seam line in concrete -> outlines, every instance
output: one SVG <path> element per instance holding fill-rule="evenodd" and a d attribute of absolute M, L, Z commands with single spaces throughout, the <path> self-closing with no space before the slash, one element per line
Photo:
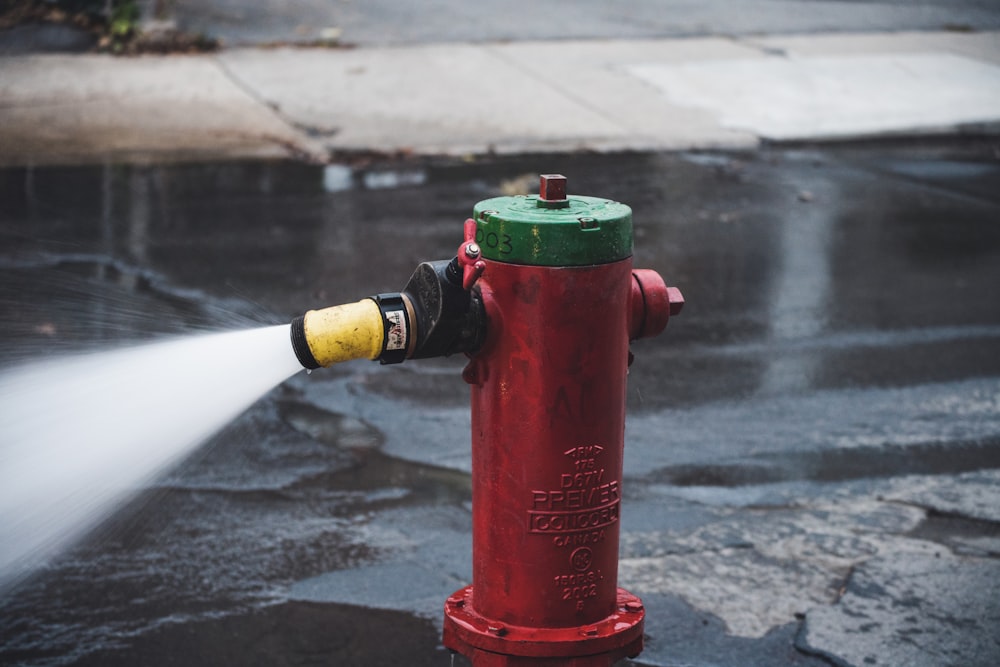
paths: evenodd
<path fill-rule="evenodd" d="M 546 85 L 571 102 L 595 114 L 631 137 L 632 129 L 621 124 L 618 119 L 607 114 L 603 110 L 559 84 L 539 77 L 536 73 L 514 59 L 505 56 L 493 45 L 483 45 L 483 50 L 509 67 L 524 74 L 533 80 Z"/>
<path fill-rule="evenodd" d="M 287 150 L 293 155 L 297 154 L 303 155 L 311 160 L 325 162 L 329 156 L 325 147 L 311 140 L 295 122 L 284 114 L 239 77 L 217 56 L 212 56 L 211 61 L 224 77 L 241 92 L 284 126 L 295 138 L 295 144 L 291 146 L 290 142 L 272 136 L 262 135 L 263 140 L 273 141 Z"/>

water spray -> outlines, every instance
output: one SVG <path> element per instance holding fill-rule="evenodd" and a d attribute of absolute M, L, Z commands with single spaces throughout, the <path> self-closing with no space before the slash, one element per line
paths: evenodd
<path fill-rule="evenodd" d="M 119 349 L 44 359 L 0 372 L 0 593 L 22 581 L 47 560 L 69 546 L 253 404 L 268 391 L 302 369 L 287 344 L 287 325 L 191 336 Z"/>
<path fill-rule="evenodd" d="M 567 195 L 564 176 L 542 175 L 539 195 L 494 198 L 479 203 L 464 228 L 464 239 L 453 259 L 420 264 L 402 291 L 307 313 L 291 324 L 292 347 L 301 365 L 311 369 L 361 357 L 391 364 L 410 359 L 465 353 L 470 359 L 462 375 L 472 390 L 473 582 L 445 600 L 444 646 L 469 658 L 475 667 L 607 667 L 623 657 L 634 657 L 642 650 L 644 609 L 640 598 L 617 586 L 626 377 L 632 358 L 629 341 L 659 334 L 684 304 L 683 296 L 653 271 L 632 268 L 632 220 L 630 207 L 607 199 Z"/>

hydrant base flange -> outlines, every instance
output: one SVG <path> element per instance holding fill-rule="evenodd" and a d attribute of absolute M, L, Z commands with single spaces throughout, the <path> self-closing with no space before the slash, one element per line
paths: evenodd
<path fill-rule="evenodd" d="M 637 656 L 643 648 L 644 609 L 640 598 L 618 587 L 616 609 L 612 614 L 597 623 L 579 627 L 560 628 L 528 627 L 505 624 L 485 617 L 475 612 L 473 586 L 467 586 L 449 597 L 445 606 L 443 642 L 445 647 L 469 658 L 474 667 L 516 667 L 522 665 L 550 665 L 554 667 L 608 667 L 621 658 Z"/>

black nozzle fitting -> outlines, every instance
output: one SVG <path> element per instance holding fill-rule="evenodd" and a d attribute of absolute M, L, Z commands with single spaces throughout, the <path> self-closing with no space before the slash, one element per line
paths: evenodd
<path fill-rule="evenodd" d="M 411 358 L 427 358 L 476 351 L 482 345 L 486 332 L 486 316 L 480 293 L 475 289 L 467 291 L 462 288 L 461 273 L 457 268 L 456 259 L 419 263 L 402 293 L 408 297 L 415 313 L 417 338 Z"/>

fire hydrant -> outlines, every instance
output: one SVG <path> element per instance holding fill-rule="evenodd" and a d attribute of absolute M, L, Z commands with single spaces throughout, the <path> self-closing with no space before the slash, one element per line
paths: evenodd
<path fill-rule="evenodd" d="M 478 203 L 465 226 L 465 239 L 453 260 L 420 264 L 403 293 L 376 296 L 366 301 L 309 313 L 292 324 L 293 345 L 304 366 L 313 367 L 360 356 L 392 362 L 464 351 L 471 358 L 462 375 L 472 388 L 473 583 L 446 598 L 443 645 L 469 658 L 475 667 L 525 666 L 604 667 L 642 651 L 644 608 L 639 598 L 617 586 L 626 385 L 630 340 L 658 334 L 683 307 L 683 297 L 654 271 L 632 268 L 632 224 L 630 207 L 610 200 L 566 194 L 566 179 L 560 175 L 542 175 L 539 195 L 494 198 Z"/>

